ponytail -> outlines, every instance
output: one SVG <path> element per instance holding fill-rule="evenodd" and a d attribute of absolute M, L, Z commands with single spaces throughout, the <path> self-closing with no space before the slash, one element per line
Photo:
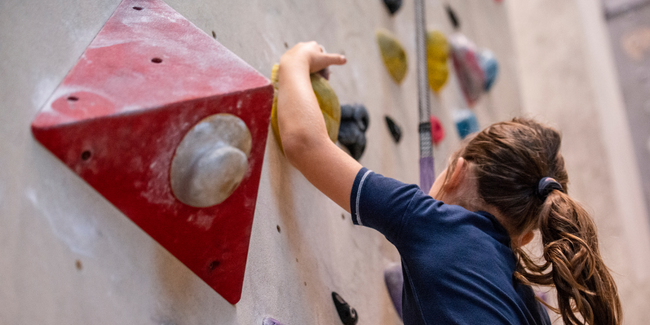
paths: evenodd
<path fill-rule="evenodd" d="M 568 177 L 563 158 L 560 152 L 561 136 L 557 130 L 528 119 L 515 118 L 511 121 L 493 124 L 475 135 L 454 155 L 454 159 L 461 157 L 471 164 L 477 184 L 477 194 L 486 204 L 495 208 L 503 218 L 504 225 L 512 237 L 519 236 L 533 229 L 540 229 L 543 245 L 543 262 L 531 259 L 521 248 L 513 247 L 519 262 L 514 276 L 527 286 L 533 284 L 557 287 L 558 308 L 548 307 L 561 315 L 565 325 L 619 325 L 622 321 L 622 310 L 616 286 L 600 255 L 595 224 L 586 211 L 567 195 Z"/>
<path fill-rule="evenodd" d="M 616 325 L 621 324 L 622 310 L 615 283 L 600 255 L 595 225 L 586 211 L 566 194 L 558 190 L 553 190 L 543 203 L 539 215 L 539 227 L 543 244 L 543 256 L 546 262 L 541 265 L 536 264 L 522 251 L 518 249 L 518 255 L 521 262 L 518 277 L 524 277 L 524 282 L 545 285 L 554 285 L 557 291 L 558 308 L 551 308 L 560 313 L 565 324 L 588 324 L 592 325 L 609 324 Z M 581 319 L 577 317 L 576 312 L 580 313 Z"/>

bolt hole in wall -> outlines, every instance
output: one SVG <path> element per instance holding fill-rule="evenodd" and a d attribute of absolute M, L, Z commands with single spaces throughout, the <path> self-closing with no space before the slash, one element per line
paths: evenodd
<path fill-rule="evenodd" d="M 83 267 L 81 262 L 80 260 L 76 260 L 75 262 L 75 266 L 77 270 L 81 271 Z"/>
<path fill-rule="evenodd" d="M 143 10 L 143 8 L 138 6 L 134 6 L 133 9 L 135 10 L 139 10 L 137 11 Z"/>
<path fill-rule="evenodd" d="M 277 225 L 276 228 L 279 234 L 280 232 L 281 234 L 281 229 L 279 225 Z"/>
<path fill-rule="evenodd" d="M 212 261 L 208 266 L 208 270 L 211 271 L 212 271 L 217 268 L 220 264 L 220 262 L 216 260 L 214 261 Z"/>
<path fill-rule="evenodd" d="M 152 58 L 151 61 L 152 62 L 157 64 L 162 63 L 163 60 L 160 58 L 154 57 L 156 58 Z"/>
<path fill-rule="evenodd" d="M 84 161 L 86 161 L 90 159 L 92 154 L 91 153 L 89 150 L 85 150 L 87 151 L 83 151 L 81 155 L 81 159 Z"/>

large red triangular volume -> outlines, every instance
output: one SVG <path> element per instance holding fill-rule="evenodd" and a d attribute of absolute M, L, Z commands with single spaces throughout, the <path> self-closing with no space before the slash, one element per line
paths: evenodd
<path fill-rule="evenodd" d="M 124 0 L 31 124 L 34 137 L 127 216 L 232 304 L 238 302 L 240 298 L 267 134 L 273 91 L 269 81 L 231 52 L 204 33 L 160 0 Z M 252 136 L 252 146 L 244 179 L 231 196 L 218 205 L 206 208 L 196 208 L 183 204 L 174 197 L 170 185 L 170 165 L 176 149 L 186 133 L 201 120 L 216 113 L 227 113 L 235 115 L 245 122 Z"/>

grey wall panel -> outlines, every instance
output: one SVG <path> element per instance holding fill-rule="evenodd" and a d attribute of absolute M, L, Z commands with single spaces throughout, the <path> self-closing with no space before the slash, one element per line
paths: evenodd
<path fill-rule="evenodd" d="M 643 5 L 608 20 L 608 27 L 619 76 L 620 84 L 624 99 L 629 123 L 632 134 L 635 151 L 641 174 L 647 206 L 650 210 L 650 3 L 645 1 Z"/>
<path fill-rule="evenodd" d="M 611 19 L 624 14 L 630 11 L 634 11 L 641 7 L 647 5 L 650 1 L 646 0 L 603 0 L 603 6 L 604 12 L 606 17 Z"/>

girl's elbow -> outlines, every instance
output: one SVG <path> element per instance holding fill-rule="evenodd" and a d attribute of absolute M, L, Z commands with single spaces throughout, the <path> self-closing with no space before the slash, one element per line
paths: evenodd
<path fill-rule="evenodd" d="M 297 162 L 301 159 L 301 156 L 305 153 L 307 146 L 308 138 L 297 135 L 283 135 L 282 140 L 282 146 L 286 157 L 291 164 L 295 166 Z"/>
<path fill-rule="evenodd" d="M 303 162 L 307 160 L 314 149 L 318 147 L 318 140 L 308 136 L 290 136 L 282 140 L 285 155 L 289 162 L 295 167 L 299 169 Z"/>

